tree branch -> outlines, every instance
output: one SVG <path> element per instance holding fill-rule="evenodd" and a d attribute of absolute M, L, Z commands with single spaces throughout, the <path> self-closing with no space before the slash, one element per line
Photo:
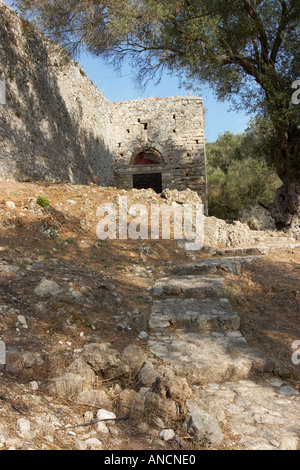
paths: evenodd
<path fill-rule="evenodd" d="M 244 9 L 254 22 L 257 28 L 258 36 L 261 46 L 261 57 L 266 64 L 270 63 L 269 62 L 269 49 L 268 38 L 262 21 L 253 4 L 252 0 L 242 0 L 244 5 Z"/>
<path fill-rule="evenodd" d="M 271 63 L 275 64 L 277 56 L 278 53 L 283 40 L 283 34 L 289 22 L 288 9 L 285 0 L 281 0 L 280 2 L 282 7 L 282 10 L 281 17 L 276 36 L 271 53 L 270 57 Z"/>

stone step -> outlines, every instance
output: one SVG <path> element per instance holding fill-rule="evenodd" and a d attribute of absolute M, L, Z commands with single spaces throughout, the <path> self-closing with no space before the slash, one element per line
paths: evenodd
<path fill-rule="evenodd" d="M 172 296 L 184 298 L 193 298 L 197 299 L 206 298 L 222 298 L 226 297 L 225 287 L 222 278 L 205 276 L 201 277 L 197 276 L 172 276 L 170 277 L 161 279 L 157 281 L 153 288 L 153 293 L 154 297 L 168 296 Z"/>
<path fill-rule="evenodd" d="M 241 247 L 229 248 L 221 249 L 216 251 L 217 256 L 225 256 L 232 257 L 237 256 L 241 257 L 248 256 L 267 255 L 270 251 L 270 248 L 267 246 L 250 246 L 248 247 Z"/>
<path fill-rule="evenodd" d="M 233 310 L 227 298 L 213 299 L 172 299 L 158 300 L 154 301 L 149 322 L 149 327 L 154 328 L 182 327 L 194 331 L 220 331 L 225 332 L 238 330 L 240 326 L 240 318 Z"/>
<path fill-rule="evenodd" d="M 260 352 L 250 348 L 240 332 L 202 334 L 189 331 L 177 330 L 154 330 L 154 334 L 150 336 L 148 345 L 151 352 L 157 357 L 174 368 L 176 374 L 187 379 L 190 385 L 197 385 L 247 379 L 259 373 L 273 372 L 275 365 L 273 360 Z"/>
<path fill-rule="evenodd" d="M 239 439 L 236 445 L 242 449 L 255 450 L 297 450 L 299 441 L 300 396 L 298 391 L 288 384 L 276 378 L 263 378 L 258 381 L 245 380 L 234 382 L 229 382 L 219 385 L 214 383 L 193 388 L 193 403 L 217 421 L 221 426 L 225 425 L 228 430 Z"/>
<path fill-rule="evenodd" d="M 271 252 L 273 252 L 278 249 L 283 249 L 281 250 L 288 249 L 295 249 L 300 248 L 300 243 L 294 243 L 296 242 L 290 243 L 273 243 L 273 242 L 268 244 L 269 250 Z"/>
<path fill-rule="evenodd" d="M 179 275 L 203 275 L 207 274 L 214 275 L 220 275 L 228 273 L 232 273 L 236 275 L 241 275 L 244 265 L 252 262 L 261 256 L 249 256 L 247 257 L 216 257 L 200 261 L 191 262 L 179 267 L 175 268 L 175 273 Z"/>
<path fill-rule="evenodd" d="M 281 246 L 290 245 L 294 245 L 298 244 L 296 239 L 291 237 L 286 237 L 275 235 L 277 236 L 260 235 L 257 237 L 253 236 L 253 244 L 258 246 L 263 245 L 271 246 L 274 245 L 283 245 Z"/>
<path fill-rule="evenodd" d="M 216 255 L 221 256 L 247 256 L 266 255 L 279 249 L 293 249 L 300 248 L 300 243 L 278 243 L 274 242 L 274 243 L 263 244 L 259 245 L 245 247 L 241 247 L 231 248 L 220 249 L 216 251 Z"/>

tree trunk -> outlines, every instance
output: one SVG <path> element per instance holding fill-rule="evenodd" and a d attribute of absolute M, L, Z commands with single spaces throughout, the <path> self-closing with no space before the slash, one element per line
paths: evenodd
<path fill-rule="evenodd" d="M 293 231 L 297 238 L 300 238 L 300 157 L 299 153 L 300 149 L 298 139 L 286 139 L 276 153 L 277 173 L 283 184 L 277 191 L 275 200 L 271 210 L 272 217 L 274 218 L 279 229 L 289 229 Z M 297 128 L 296 134 L 299 138 L 299 131 Z"/>
<path fill-rule="evenodd" d="M 300 140 L 299 129 L 295 128 L 293 132 L 285 134 L 285 138 L 282 139 L 280 148 L 276 151 L 275 159 L 277 167 L 277 173 L 284 184 L 278 189 L 274 203 L 271 208 L 271 215 L 274 218 L 279 229 L 289 229 L 293 231 L 297 238 L 300 238 Z"/>
<path fill-rule="evenodd" d="M 291 229 L 300 239 L 300 175 L 298 175 L 298 180 L 293 173 L 293 175 L 289 175 L 287 174 L 282 186 L 278 189 L 274 203 L 271 210 L 272 217 L 274 218 L 279 229 Z"/>

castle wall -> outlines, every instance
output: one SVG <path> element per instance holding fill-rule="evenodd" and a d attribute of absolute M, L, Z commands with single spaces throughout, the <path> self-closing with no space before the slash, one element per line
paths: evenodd
<path fill-rule="evenodd" d="M 112 126 L 112 105 L 91 82 L 76 63 L 70 60 L 62 50 L 44 37 L 39 31 L 20 19 L 13 10 L 0 1 L 0 79 L 6 83 L 6 105 L 0 105 L 0 178 L 10 178 L 20 180 L 32 180 L 65 181 L 85 184 L 91 182 L 106 185 L 113 183 L 113 152 L 114 148 Z"/>

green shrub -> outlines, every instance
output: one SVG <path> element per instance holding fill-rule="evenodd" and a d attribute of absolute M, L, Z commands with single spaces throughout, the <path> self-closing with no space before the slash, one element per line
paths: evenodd
<path fill-rule="evenodd" d="M 234 135 L 226 131 L 216 142 L 207 144 L 207 167 L 208 195 L 209 215 L 221 218 L 236 218 L 240 209 L 248 203 L 259 200 L 262 200 L 270 203 L 274 201 L 276 190 L 282 184 L 273 167 L 268 164 L 261 156 L 256 154 L 254 150 L 254 143 L 249 143 L 249 134 L 240 134 Z"/>
<path fill-rule="evenodd" d="M 36 199 L 37 204 L 43 208 L 49 207 L 50 205 L 50 203 L 48 199 L 43 196 L 38 196 Z"/>

